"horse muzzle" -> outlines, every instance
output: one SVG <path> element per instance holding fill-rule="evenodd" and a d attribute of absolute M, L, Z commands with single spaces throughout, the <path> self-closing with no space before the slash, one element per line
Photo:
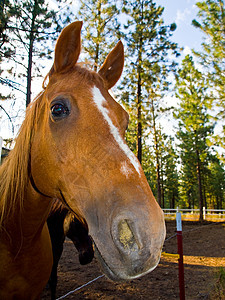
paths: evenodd
<path fill-rule="evenodd" d="M 110 237 L 105 239 L 105 249 L 100 249 L 97 239 L 95 243 L 95 252 L 105 274 L 111 279 L 115 281 L 128 280 L 132 280 L 152 271 L 158 264 L 160 259 L 161 251 L 165 237 L 165 226 L 162 213 L 161 216 L 161 220 L 158 220 L 158 227 L 152 225 L 144 218 L 140 218 L 140 210 L 138 213 L 132 212 L 119 213 L 113 220 L 111 224 L 111 228 Z"/>

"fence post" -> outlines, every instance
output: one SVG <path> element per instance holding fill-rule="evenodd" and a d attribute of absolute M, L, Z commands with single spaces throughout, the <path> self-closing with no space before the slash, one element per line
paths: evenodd
<path fill-rule="evenodd" d="M 182 213 L 178 212 L 176 214 L 177 233 L 177 242 L 179 258 L 178 260 L 179 272 L 179 286 L 180 296 L 180 300 L 185 300 L 185 293 L 184 278 L 184 274 L 183 255 L 183 250 L 182 231 L 182 225 L 181 214 Z"/>
<path fill-rule="evenodd" d="M 1 165 L 1 160 L 2 148 L 3 140 L 1 136 L 0 137 L 0 163 Z"/>
<path fill-rule="evenodd" d="M 206 218 L 206 209 L 207 208 L 203 207 L 203 220 L 207 219 Z"/>

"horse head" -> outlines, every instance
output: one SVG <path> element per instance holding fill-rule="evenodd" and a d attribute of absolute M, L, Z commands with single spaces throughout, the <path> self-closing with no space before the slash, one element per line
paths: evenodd
<path fill-rule="evenodd" d="M 79 254 L 79 261 L 82 266 L 91 262 L 94 256 L 94 252 L 92 240 L 88 233 L 87 224 L 84 224 L 77 219 L 71 212 L 68 212 L 65 218 L 63 226 L 64 228 L 64 232 L 65 236 L 72 240 Z"/>
<path fill-rule="evenodd" d="M 93 239 L 96 253 L 104 271 L 108 277 L 114 280 L 124 280 L 136 278 L 154 269 L 158 264 L 165 236 L 165 227 L 163 214 L 152 193 L 139 162 L 127 145 L 124 138 L 128 122 L 128 114 L 115 100 L 109 92 L 121 76 L 124 62 L 124 52 L 122 43 L 118 42 L 114 49 L 110 52 L 98 73 L 86 69 L 77 62 L 81 47 L 81 32 L 82 22 L 74 22 L 63 30 L 56 44 L 54 64 L 49 74 L 49 82 L 41 97 L 44 104 L 40 110 L 31 148 L 31 174 L 36 187 L 41 193 L 53 198 L 59 198 L 74 214 L 87 223 L 89 232 Z"/>

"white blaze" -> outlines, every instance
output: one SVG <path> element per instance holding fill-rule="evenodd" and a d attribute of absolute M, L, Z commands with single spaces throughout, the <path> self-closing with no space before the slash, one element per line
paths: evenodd
<path fill-rule="evenodd" d="M 132 174 L 133 171 L 131 169 L 128 165 L 126 161 L 125 161 L 121 163 L 121 167 L 120 169 L 122 173 L 127 177 L 125 178 L 129 178 L 130 174 Z"/>
<path fill-rule="evenodd" d="M 94 86 L 92 90 L 93 94 L 93 98 L 94 102 L 99 110 L 102 114 L 110 129 L 110 131 L 116 141 L 121 149 L 125 154 L 140 176 L 140 165 L 138 160 L 136 157 L 124 141 L 119 132 L 117 128 L 113 123 L 110 117 L 109 118 L 108 109 L 102 104 L 107 103 L 105 99 L 98 88 Z M 124 164 L 123 164 L 121 168 L 121 171 L 127 175 L 130 173 L 129 167 Z"/>

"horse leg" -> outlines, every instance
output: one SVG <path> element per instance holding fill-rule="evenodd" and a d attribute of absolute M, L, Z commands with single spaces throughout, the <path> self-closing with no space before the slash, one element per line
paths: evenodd
<path fill-rule="evenodd" d="M 51 300 L 55 300 L 56 298 L 56 294 L 57 278 L 57 273 L 58 261 L 54 261 L 52 269 L 51 275 L 49 279 L 49 284 L 51 292 Z"/>

